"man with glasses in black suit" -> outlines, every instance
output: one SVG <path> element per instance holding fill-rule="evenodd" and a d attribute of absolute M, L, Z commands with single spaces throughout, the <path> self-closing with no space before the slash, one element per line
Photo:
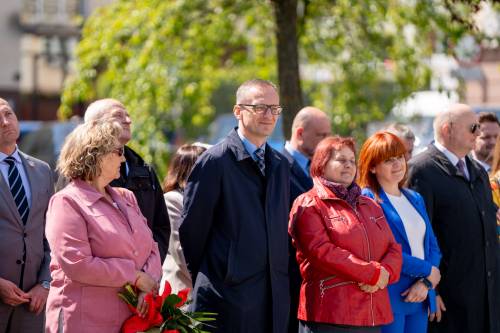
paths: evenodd
<path fill-rule="evenodd" d="M 288 259 L 289 167 L 286 158 L 269 146 L 266 141 L 273 131 L 282 109 L 276 87 L 270 81 L 258 80 L 249 80 L 239 87 L 233 112 L 238 121 L 238 127 L 231 131 L 223 141 L 209 149 L 199 158 L 192 171 L 185 190 L 184 201 L 184 217 L 180 229 L 180 238 L 186 261 L 194 284 L 192 310 L 213 312 L 217 313 L 214 332 L 263 332 L 282 333 L 286 331 L 289 311 Z"/>

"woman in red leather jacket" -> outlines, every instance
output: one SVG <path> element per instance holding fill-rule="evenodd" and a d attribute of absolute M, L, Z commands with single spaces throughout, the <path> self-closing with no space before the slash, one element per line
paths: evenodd
<path fill-rule="evenodd" d="M 380 326 L 392 322 L 393 317 L 386 285 L 398 281 L 402 263 L 401 247 L 395 240 L 384 216 L 382 209 L 371 199 L 362 195 L 359 187 L 354 181 L 356 174 L 355 147 L 353 139 L 335 136 L 327 138 L 320 142 L 313 157 L 310 171 L 314 182 L 314 187 L 297 198 L 290 213 L 289 231 L 294 245 L 297 249 L 296 257 L 301 270 L 302 280 L 298 316 L 300 320 L 299 333 L 348 332 L 380 332 Z"/>

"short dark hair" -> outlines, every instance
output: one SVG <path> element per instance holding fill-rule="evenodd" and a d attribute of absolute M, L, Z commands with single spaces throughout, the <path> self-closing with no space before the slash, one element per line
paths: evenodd
<path fill-rule="evenodd" d="M 198 145 L 190 144 L 185 144 L 178 149 L 171 161 L 167 175 L 164 180 L 163 185 L 163 190 L 165 193 L 173 190 L 184 190 L 188 178 L 197 159 L 205 150 L 207 149 Z"/>
<path fill-rule="evenodd" d="M 480 112 L 478 115 L 478 122 L 481 124 L 485 122 L 493 122 L 498 124 L 499 126 L 500 124 L 500 123 L 495 113 L 493 112 Z"/>

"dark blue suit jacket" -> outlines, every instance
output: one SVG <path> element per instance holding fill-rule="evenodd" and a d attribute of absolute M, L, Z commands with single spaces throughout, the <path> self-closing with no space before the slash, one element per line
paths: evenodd
<path fill-rule="evenodd" d="M 282 151 L 283 156 L 285 156 L 288 161 L 290 165 L 290 207 L 292 207 L 293 203 L 298 196 L 308 191 L 313 187 L 313 183 L 312 178 L 306 175 L 302 169 L 289 152 L 285 148 Z"/>
<path fill-rule="evenodd" d="M 441 253 L 428 216 L 425 204 L 421 195 L 414 191 L 407 189 L 401 189 L 403 194 L 422 217 L 426 226 L 426 230 L 424 238 L 424 246 L 425 260 L 418 258 L 412 256 L 408 238 L 401 218 L 383 190 L 381 189 L 379 193 L 380 201 L 378 201 L 383 210 L 387 221 L 397 242 L 402 246 L 403 262 L 400 280 L 396 283 L 388 286 L 392 309 L 394 313 L 413 313 L 421 306 L 420 303 L 412 303 L 404 302 L 404 297 L 400 295 L 420 278 L 428 276 L 430 274 L 432 266 L 439 267 L 441 257 Z M 432 312 L 436 311 L 435 294 L 435 290 L 429 290 L 427 301 Z M 361 192 L 365 195 L 375 199 L 373 192 L 370 189 L 366 188 Z"/>
<path fill-rule="evenodd" d="M 290 239 L 289 244 L 289 265 L 290 287 L 290 323 L 288 332 L 292 333 L 296 333 L 298 329 L 298 322 L 297 315 L 300 289 L 302 280 L 299 267 L 296 258 L 296 250 Z M 291 154 L 286 149 L 282 149 L 282 153 L 288 161 L 290 166 L 290 207 L 292 207 L 293 203 L 298 196 L 310 190 L 313 186 L 313 182 L 311 178 L 307 176 Z"/>
<path fill-rule="evenodd" d="M 208 150 L 199 158 L 192 171 L 185 190 L 183 222 L 180 228 L 180 239 L 186 261 L 194 282 L 192 310 L 217 312 L 216 332 L 266 332 L 281 333 L 286 331 L 289 310 L 288 247 L 289 181 L 289 166 L 285 158 L 266 144 L 266 177 L 262 175 L 256 163 L 247 152 L 237 133 L 234 129 L 223 141 Z"/>

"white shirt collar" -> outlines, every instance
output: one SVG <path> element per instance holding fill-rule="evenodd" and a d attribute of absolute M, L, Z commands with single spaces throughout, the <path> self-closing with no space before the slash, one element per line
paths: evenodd
<path fill-rule="evenodd" d="M 452 164 L 454 166 L 456 166 L 460 158 L 450 151 L 436 140 L 433 143 L 438 150 L 443 153 Z M 466 166 L 466 162 L 465 158 L 466 157 L 462 158 L 461 159 L 464 163 Z"/>

